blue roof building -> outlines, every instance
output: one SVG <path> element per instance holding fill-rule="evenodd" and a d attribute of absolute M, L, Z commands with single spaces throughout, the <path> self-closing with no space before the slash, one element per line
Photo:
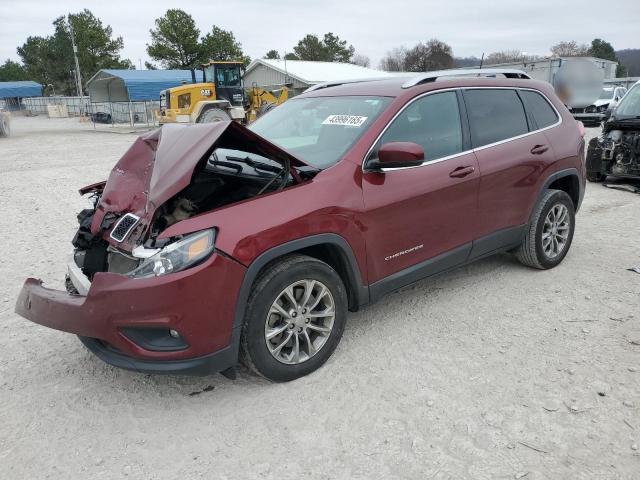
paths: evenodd
<path fill-rule="evenodd" d="M 137 70 L 115 69 L 101 69 L 87 83 L 87 89 L 92 102 L 123 102 L 130 101 L 159 100 L 160 91 L 186 83 L 192 83 L 191 70 Z M 195 70 L 196 81 L 202 82 L 202 71 Z"/>
<path fill-rule="evenodd" d="M 42 85 L 39 84 L 33 81 L 11 81 L 9 82 L 0 82 L 0 98 L 14 98 L 37 97 L 42 96 Z"/>

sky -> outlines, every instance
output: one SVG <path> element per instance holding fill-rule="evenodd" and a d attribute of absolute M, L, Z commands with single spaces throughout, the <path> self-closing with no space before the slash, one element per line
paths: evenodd
<path fill-rule="evenodd" d="M 0 64 L 7 58 L 19 60 L 16 50 L 30 36 L 45 36 L 53 33 L 52 21 L 58 16 L 88 8 L 106 24 L 111 26 L 115 36 L 122 36 L 124 40 L 123 58 L 129 58 L 137 67 L 147 61 L 146 47 L 154 20 L 170 8 L 180 8 L 192 14 L 203 35 L 214 25 L 233 32 L 246 54 L 254 58 L 262 57 L 268 50 L 291 51 L 299 39 L 310 33 L 321 35 L 330 31 L 353 44 L 357 53 L 367 55 L 375 68 L 388 50 L 400 46 L 411 46 L 434 37 L 449 43 L 455 56 L 479 56 L 502 50 L 519 50 L 528 54 L 547 55 L 550 46 L 564 40 L 575 40 L 580 43 L 589 43 L 594 38 L 602 38 L 610 42 L 615 49 L 640 48 L 640 0 L 619 0 L 610 4 L 599 0 L 539 0 L 534 2 L 513 0 L 459 0 L 455 1 L 413 0 L 378 1 L 372 0 L 209 0 L 172 2 L 161 0 L 58 0 L 0 0 Z"/>

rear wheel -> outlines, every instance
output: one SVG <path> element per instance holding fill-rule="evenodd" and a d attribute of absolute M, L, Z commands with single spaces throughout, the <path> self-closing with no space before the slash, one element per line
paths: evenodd
<path fill-rule="evenodd" d="M 223 121 L 229 121 L 232 119 L 227 112 L 219 108 L 208 108 L 205 112 L 201 113 L 197 120 L 197 123 L 209 123 Z"/>
<path fill-rule="evenodd" d="M 270 111 L 274 109 L 277 105 L 268 103 L 261 106 L 257 113 L 256 118 L 260 118 L 261 117 Z"/>
<path fill-rule="evenodd" d="M 308 374 L 322 366 L 332 354 L 340 340 L 345 326 L 347 311 L 347 295 L 340 277 L 330 266 L 316 259 L 301 255 L 292 255 L 269 267 L 262 273 L 254 285 L 248 301 L 241 343 L 241 353 L 243 361 L 254 372 L 272 381 L 290 381 Z"/>
<path fill-rule="evenodd" d="M 544 194 L 534 211 L 526 236 L 516 253 L 518 260 L 525 265 L 540 269 L 550 269 L 561 263 L 571 246 L 575 225 L 575 215 L 573 202 L 566 192 L 557 190 L 548 190 Z"/>

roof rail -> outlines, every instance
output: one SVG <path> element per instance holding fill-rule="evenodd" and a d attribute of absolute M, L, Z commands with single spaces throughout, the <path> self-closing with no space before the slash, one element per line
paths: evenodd
<path fill-rule="evenodd" d="M 403 84 L 402 88 L 408 88 L 425 83 L 432 82 L 440 78 L 468 76 L 469 77 L 493 77 L 497 75 L 503 75 L 507 78 L 528 79 L 532 78 L 528 74 L 521 70 L 513 69 L 489 68 L 485 69 L 461 69 L 443 70 L 423 73 L 413 77 Z"/>
<path fill-rule="evenodd" d="M 377 77 L 357 79 L 332 81 L 324 82 L 313 85 L 306 89 L 303 93 L 341 85 L 346 84 L 358 83 L 365 82 L 381 80 L 387 80 L 392 77 L 386 76 L 388 77 Z"/>

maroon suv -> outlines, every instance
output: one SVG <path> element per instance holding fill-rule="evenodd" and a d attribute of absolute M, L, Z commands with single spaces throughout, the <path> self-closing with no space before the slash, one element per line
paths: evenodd
<path fill-rule="evenodd" d="M 584 194 L 583 140 L 579 126 L 548 84 L 530 80 L 518 72 L 485 72 L 495 77 L 479 77 L 476 70 L 473 78 L 458 72 L 423 74 L 414 77 L 320 85 L 278 107 L 247 128 L 232 121 L 189 126 L 169 125 L 140 137 L 114 167 L 108 180 L 79 190 L 93 199 L 94 208 L 81 211 L 65 292 L 44 288 L 38 279 L 27 279 L 17 301 L 16 312 L 33 322 L 75 334 L 100 358 L 115 366 L 145 372 L 201 373 L 220 372 L 231 374 L 240 357 L 251 370 L 273 381 L 289 381 L 314 371 L 329 358 L 341 338 L 349 311 L 355 311 L 406 285 L 497 252 L 512 251 L 523 264 L 544 270 L 559 265 L 571 246 L 575 216 Z"/>

